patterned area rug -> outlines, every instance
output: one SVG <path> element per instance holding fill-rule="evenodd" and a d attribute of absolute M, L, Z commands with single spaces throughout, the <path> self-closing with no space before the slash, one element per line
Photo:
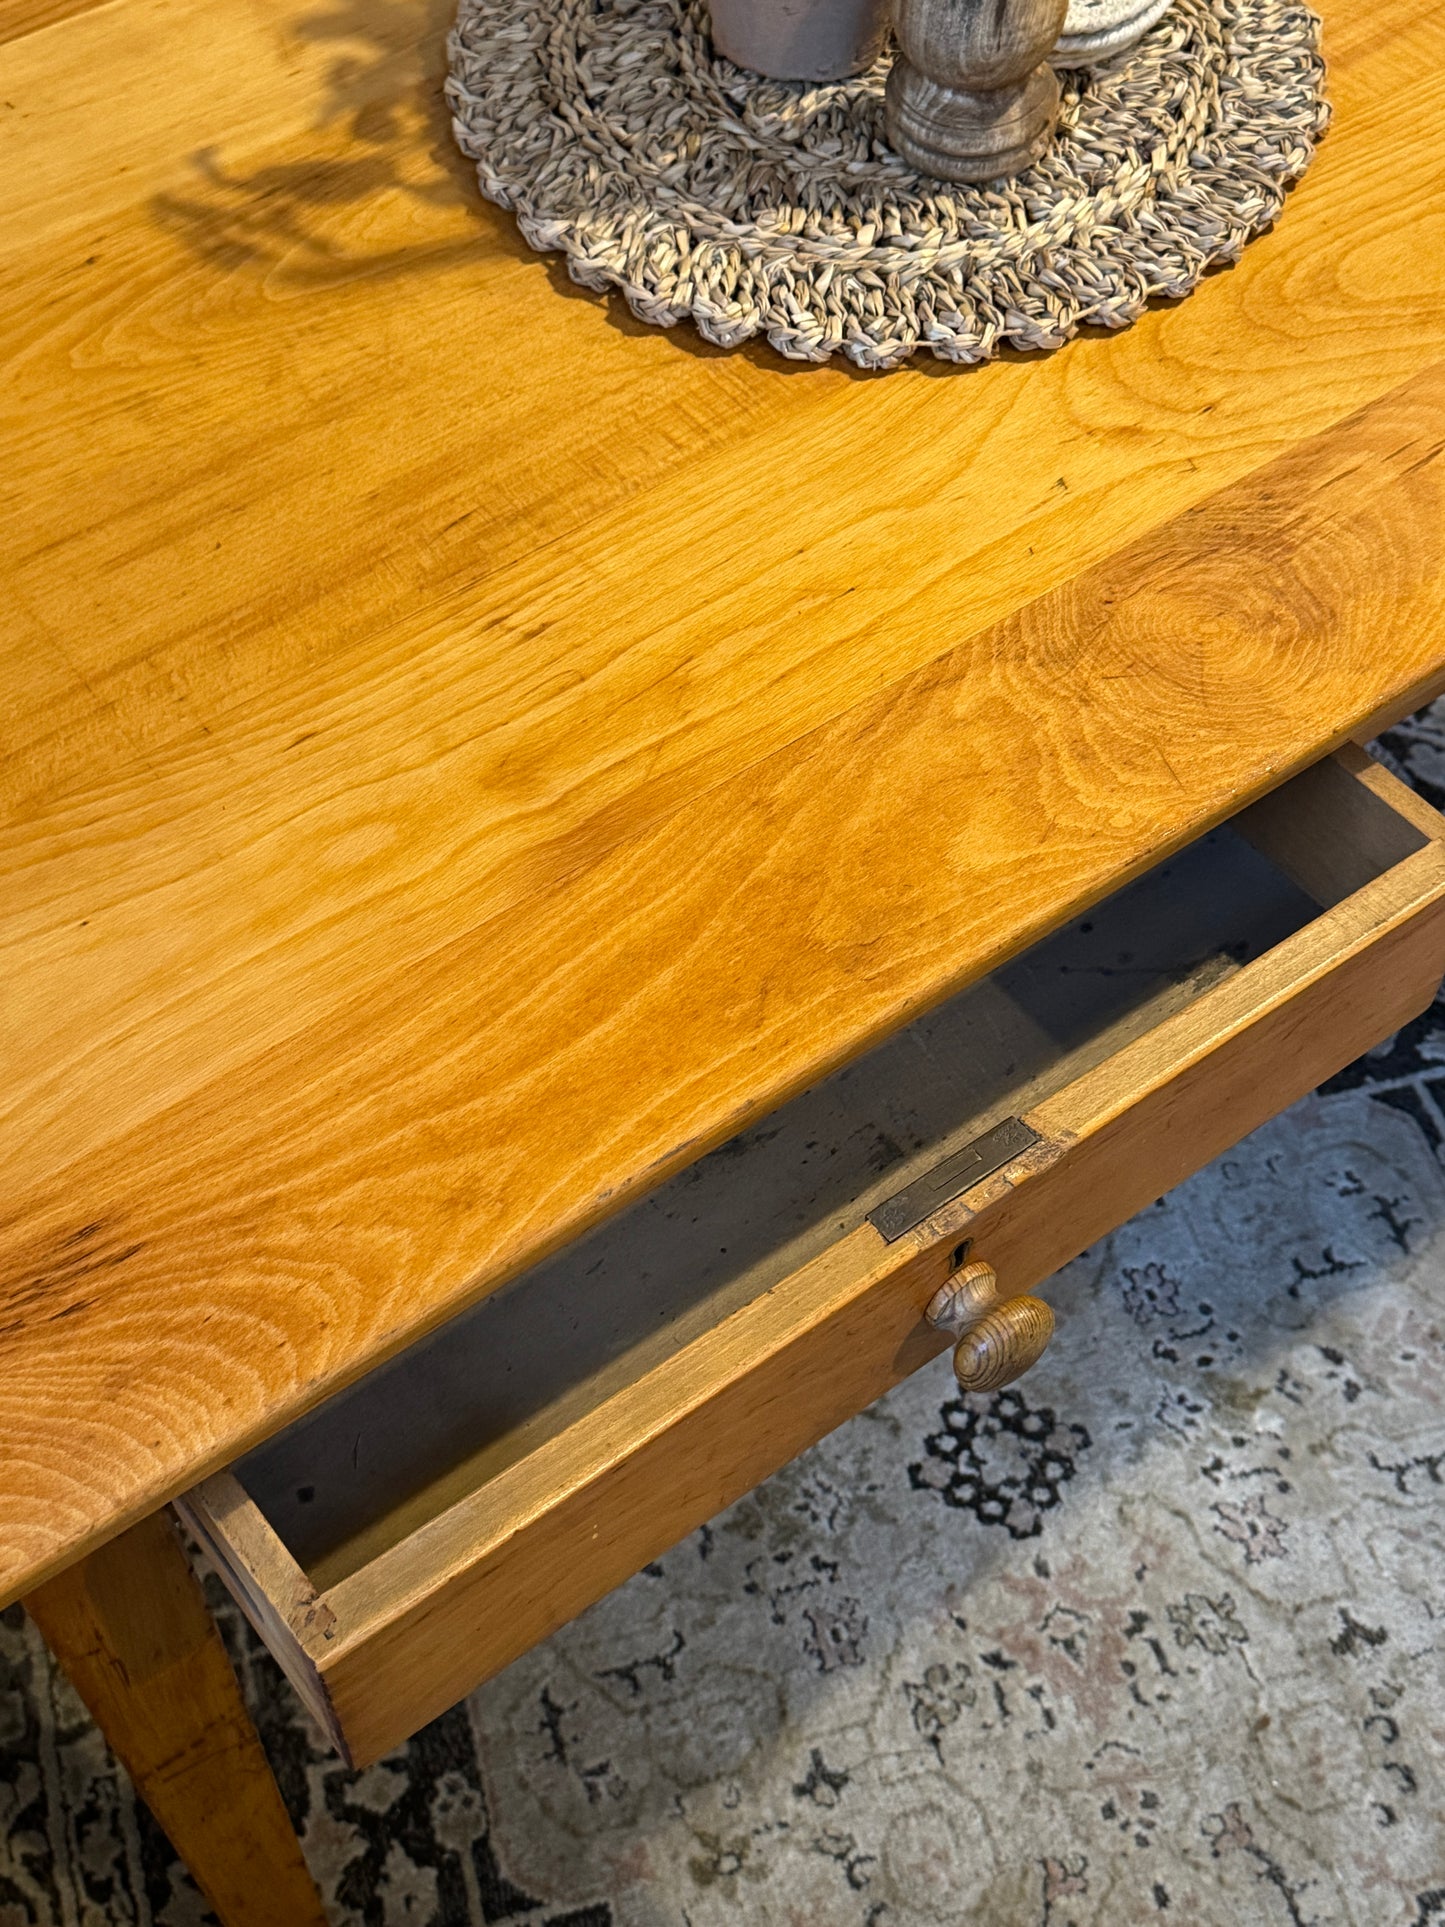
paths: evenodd
<path fill-rule="evenodd" d="M 989 1399 L 960 1400 L 940 1363 L 855 1420 L 379 1765 L 350 1774 L 325 1752 L 267 1657 L 224 1611 L 247 1691 L 336 1921 L 376 1927 L 964 1927 L 1130 1927 L 1156 1919 L 1206 1927 L 1422 1927 L 1445 1920 L 1445 1151 L 1445 1004 L 1077 1261 L 1050 1286 L 1061 1340 L 1022 1385 Z M 22 1615 L 0 1617 L 0 1927 L 197 1927 L 209 1917 Z M 1445 704 L 1387 737 L 1385 753 L 1436 804 L 1445 804 Z"/>

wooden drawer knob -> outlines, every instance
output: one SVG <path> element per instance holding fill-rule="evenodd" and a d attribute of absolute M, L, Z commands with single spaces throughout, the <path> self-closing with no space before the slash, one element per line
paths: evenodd
<path fill-rule="evenodd" d="M 1048 1304 L 1030 1295 L 1000 1300 L 996 1274 L 988 1264 L 974 1260 L 953 1274 L 930 1302 L 926 1315 L 935 1327 L 958 1337 L 953 1360 L 955 1375 L 962 1390 L 969 1392 L 990 1392 L 1007 1385 L 1035 1364 L 1046 1348 L 1054 1330 L 1054 1316 Z"/>
<path fill-rule="evenodd" d="M 1031 1296 L 1019 1296 L 997 1306 L 961 1337 L 954 1351 L 953 1365 L 959 1387 L 968 1392 L 991 1392 L 1009 1384 L 1036 1363 L 1046 1348 L 1054 1330 L 1054 1316 L 1046 1302 Z"/>

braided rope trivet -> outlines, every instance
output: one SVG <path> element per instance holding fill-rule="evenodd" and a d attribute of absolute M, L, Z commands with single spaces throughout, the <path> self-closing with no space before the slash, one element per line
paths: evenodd
<path fill-rule="evenodd" d="M 913 173 L 886 146 L 880 113 L 886 62 L 858 79 L 820 85 L 760 80 L 712 54 L 703 0 L 462 0 L 447 85 L 457 137 L 489 198 L 514 212 L 532 247 L 566 252 L 571 277 L 591 289 L 619 288 L 639 319 L 665 327 L 690 317 L 708 341 L 732 347 L 761 332 L 785 356 L 821 361 L 839 349 L 862 368 L 893 368 L 922 346 L 947 361 L 978 362 L 1002 348 L 1054 349 L 1084 324 L 1116 328 L 1136 320 L 1151 296 L 1183 297 L 1211 265 L 1237 259 L 1245 242 L 1274 220 L 1328 122 L 1316 16 L 1295 0 L 1180 0 L 1130 53 L 1090 74 L 1065 73 L 1061 129 L 1045 158 L 1012 182 L 949 188 Z"/>

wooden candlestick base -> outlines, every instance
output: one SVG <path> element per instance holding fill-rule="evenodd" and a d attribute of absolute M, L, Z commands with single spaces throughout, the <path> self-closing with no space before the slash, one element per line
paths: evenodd
<path fill-rule="evenodd" d="M 1059 111 L 1060 87 L 1048 59 L 1064 23 L 1067 0 L 899 0 L 895 21 L 901 51 L 887 82 L 885 104 L 889 137 L 898 154 L 921 172 L 952 181 L 985 181 L 1021 171 L 1039 157 L 1051 137 Z"/>
<path fill-rule="evenodd" d="M 967 182 L 984 181 L 1019 172 L 1038 158 L 1051 138 L 1059 107 L 1059 84 L 1051 68 L 1038 66 L 1019 87 L 980 92 L 952 88 L 930 79 L 899 58 L 890 74 L 886 92 L 889 138 L 897 153 L 918 171 L 941 179 Z"/>

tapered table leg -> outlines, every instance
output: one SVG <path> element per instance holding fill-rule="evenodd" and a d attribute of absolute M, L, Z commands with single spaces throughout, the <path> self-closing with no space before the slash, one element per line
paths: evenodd
<path fill-rule="evenodd" d="M 983 181 L 1018 172 L 1039 157 L 1053 132 L 1060 105 L 1059 83 L 1047 59 L 1063 29 L 1068 0 L 896 0 L 895 25 L 900 49 L 885 90 L 888 139 L 905 160 L 922 172 L 952 181 Z"/>
<path fill-rule="evenodd" d="M 326 1917 L 221 1640 L 168 1512 L 152 1516 L 32 1593 L 23 1601 L 149 1808 L 190 1870 L 224 1927 L 326 1927 Z"/>

